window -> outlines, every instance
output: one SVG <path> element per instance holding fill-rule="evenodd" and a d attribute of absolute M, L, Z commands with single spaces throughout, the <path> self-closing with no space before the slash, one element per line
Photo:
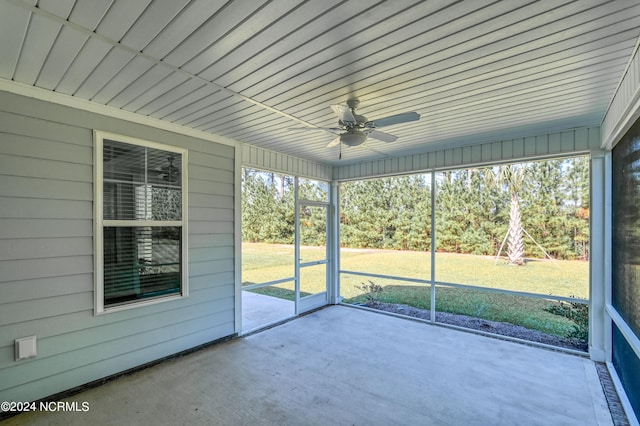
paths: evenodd
<path fill-rule="evenodd" d="M 95 131 L 95 247 L 96 313 L 122 309 L 135 305 L 146 304 L 187 295 L 187 176 L 186 171 L 187 151 L 183 149 Z"/>

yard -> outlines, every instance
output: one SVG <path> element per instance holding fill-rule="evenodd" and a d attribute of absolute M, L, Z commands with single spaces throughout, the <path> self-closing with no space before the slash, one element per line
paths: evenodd
<path fill-rule="evenodd" d="M 494 257 L 441 253 L 436 253 L 436 281 L 554 296 L 574 297 L 587 299 L 589 294 L 589 263 L 582 261 L 553 261 L 537 259 L 528 261 L 525 267 L 515 267 L 506 265 L 504 260 L 495 261 Z M 573 322 L 542 310 L 554 302 L 548 300 L 476 290 L 437 286 L 435 308 L 439 311 L 468 315 L 490 320 L 506 322 L 560 336 L 565 335 L 571 328 Z M 426 280 L 430 279 L 431 253 L 422 252 L 368 249 L 342 249 L 340 254 L 341 260 L 341 270 L 379 274 Z M 366 302 L 366 296 L 362 286 L 370 281 L 383 287 L 379 297 L 380 302 L 405 304 L 424 309 L 430 309 L 430 285 L 398 280 L 374 278 L 345 273 L 341 273 L 341 294 L 347 303 Z M 243 284 L 265 282 L 294 276 L 294 248 L 290 245 L 255 243 L 243 243 Z M 292 298 L 293 285 L 294 281 L 256 290 L 280 297 Z M 309 292 L 319 292 L 324 290 L 324 276 L 318 275 L 315 280 L 310 272 L 309 282 L 304 283 L 304 289 Z M 312 256 L 322 248 L 308 247 L 301 249 L 301 257 Z"/>

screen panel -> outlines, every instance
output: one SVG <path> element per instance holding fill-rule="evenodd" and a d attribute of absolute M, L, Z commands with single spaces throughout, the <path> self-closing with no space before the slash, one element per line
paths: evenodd
<path fill-rule="evenodd" d="M 636 414 L 640 414 L 640 360 L 617 327 L 612 323 L 612 341 L 613 345 L 612 356 L 612 362 L 619 377 L 625 389 L 626 395 Z"/>
<path fill-rule="evenodd" d="M 637 336 L 640 336 L 640 160 L 640 122 L 637 122 L 612 152 L 612 202 L 613 206 L 612 217 L 613 236 L 612 247 L 612 304 Z"/>

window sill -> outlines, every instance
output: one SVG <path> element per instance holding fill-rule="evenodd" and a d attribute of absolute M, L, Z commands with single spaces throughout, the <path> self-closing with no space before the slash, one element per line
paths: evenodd
<path fill-rule="evenodd" d="M 139 308 L 143 307 L 176 300 L 183 299 L 189 296 L 186 294 L 180 294 L 176 295 L 163 296 L 146 300 L 127 303 L 120 305 L 109 307 L 104 308 L 101 310 L 96 309 L 93 316 L 96 316 L 118 312 L 125 311 L 131 309 Z"/>

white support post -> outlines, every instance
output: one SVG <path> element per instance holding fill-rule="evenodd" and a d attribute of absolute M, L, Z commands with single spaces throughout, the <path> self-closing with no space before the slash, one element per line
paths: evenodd
<path fill-rule="evenodd" d="M 435 216 L 436 208 L 436 186 L 435 171 L 431 171 L 431 176 L 431 267 L 430 276 L 431 280 L 430 297 L 430 321 L 435 323 L 436 317 L 435 315 L 436 311 L 436 295 L 435 278 L 436 258 L 435 254 L 436 248 L 436 214 Z"/>
<path fill-rule="evenodd" d="M 607 152 L 604 157 L 604 190 L 605 194 L 604 199 L 604 266 L 604 296 L 605 302 L 604 325 L 604 335 L 605 339 L 604 346 L 606 361 L 610 363 L 612 360 L 612 330 L 611 328 L 612 320 L 606 308 L 612 304 L 612 240 L 613 236 L 612 219 L 612 159 L 611 152 Z"/>
<path fill-rule="evenodd" d="M 294 204 L 295 208 L 294 217 L 294 269 L 295 279 L 294 283 L 295 293 L 295 315 L 300 315 L 300 234 L 299 217 L 300 213 L 299 194 L 299 176 L 294 176 Z"/>
<path fill-rule="evenodd" d="M 242 143 L 235 146 L 234 179 L 234 272 L 234 280 L 235 284 L 234 293 L 235 298 L 234 311 L 234 329 L 237 334 L 241 333 L 242 329 L 242 222 L 241 224 L 242 212 Z"/>
<path fill-rule="evenodd" d="M 608 280 L 606 269 L 606 257 L 607 237 L 605 219 L 607 209 L 605 201 L 606 195 L 606 177 L 605 152 L 595 152 L 591 154 L 590 229 L 590 299 L 589 322 L 589 353 L 592 360 L 602 362 L 606 361 L 606 304 L 606 288 Z"/>
<path fill-rule="evenodd" d="M 339 183 L 333 180 L 330 185 L 329 202 L 329 220 L 328 227 L 329 233 L 328 237 L 329 241 L 329 259 L 328 294 L 328 303 L 333 304 L 338 304 L 341 302 L 340 289 L 340 220 L 340 200 Z"/>

